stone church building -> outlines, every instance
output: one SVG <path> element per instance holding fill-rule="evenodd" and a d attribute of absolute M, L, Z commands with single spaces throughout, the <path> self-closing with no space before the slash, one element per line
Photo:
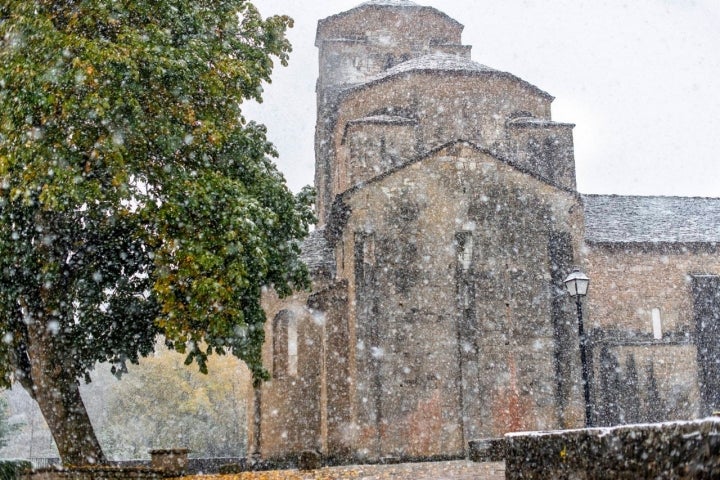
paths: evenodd
<path fill-rule="evenodd" d="M 551 120 L 552 95 L 511 74 L 476 63 L 461 40 L 462 25 L 436 9 L 401 0 L 373 0 L 318 22 L 316 42 L 321 63 L 317 88 L 316 175 L 318 226 L 302 247 L 313 276 L 313 290 L 280 300 L 269 292 L 264 300 L 268 317 L 264 361 L 274 378 L 255 391 L 255 416 L 249 420 L 251 443 L 266 458 L 282 458 L 314 449 L 329 457 L 372 460 L 384 457 L 417 458 L 464 455 L 469 440 L 499 436 L 512 431 L 583 427 L 585 415 L 575 304 L 564 291 L 563 280 L 576 264 L 592 279 L 584 304 L 585 325 L 588 330 L 592 421 L 596 425 L 697 418 L 720 406 L 720 254 L 720 199 L 583 195 L 576 191 L 572 125 Z"/>

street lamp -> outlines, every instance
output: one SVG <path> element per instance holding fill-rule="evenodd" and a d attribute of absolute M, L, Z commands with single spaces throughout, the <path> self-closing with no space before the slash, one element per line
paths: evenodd
<path fill-rule="evenodd" d="M 589 373 L 587 359 L 587 339 L 584 331 L 583 322 L 581 298 L 587 294 L 589 283 L 589 278 L 576 266 L 564 281 L 567 290 L 571 297 L 575 298 L 577 310 L 579 340 L 580 344 L 580 352 L 585 404 L 585 427 L 592 427 L 590 396 Z"/>

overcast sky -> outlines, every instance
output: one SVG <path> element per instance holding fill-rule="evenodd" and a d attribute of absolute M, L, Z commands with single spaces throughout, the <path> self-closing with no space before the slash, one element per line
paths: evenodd
<path fill-rule="evenodd" d="M 514 74 L 554 96 L 553 120 L 577 124 L 574 133 L 578 188 L 583 193 L 704 196 L 720 197 L 720 0 L 459 0 L 415 1 L 420 4 L 436 7 L 464 25 L 463 43 L 473 45 L 472 60 Z M 313 182 L 314 159 L 315 85 L 318 69 L 314 43 L 317 20 L 352 8 L 363 2 L 355 0 L 254 0 L 264 17 L 281 12 L 295 18 L 295 27 L 288 33 L 294 48 L 288 68 L 276 68 L 272 84 L 266 87 L 264 104 L 245 108 L 247 116 L 265 123 L 280 153 L 278 164 L 293 191 Z"/>

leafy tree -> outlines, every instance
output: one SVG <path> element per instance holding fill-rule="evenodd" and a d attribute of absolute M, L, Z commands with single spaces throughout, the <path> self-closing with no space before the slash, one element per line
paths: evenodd
<path fill-rule="evenodd" d="M 130 362 L 153 351 L 156 335 L 163 334 L 169 347 L 186 354 L 186 364 L 196 362 L 204 373 L 208 355 L 229 352 L 245 361 L 257 382 L 266 377 L 260 355 L 265 317 L 259 302 L 262 287 L 271 284 L 281 295 L 308 284 L 306 269 L 298 259 L 297 240 L 304 236 L 312 219 L 309 191 L 292 196 L 270 158 L 277 154 L 266 138 L 264 126 L 244 120 L 240 107 L 243 99 L 261 100 L 262 82 L 269 80 L 276 59 L 285 65 L 290 47 L 284 33 L 292 20 L 282 15 L 263 19 L 251 2 L 244 0 L 6 0 L 0 3 L 0 294 L 0 379 L 4 385 L 18 380 L 36 400 L 52 432 L 63 462 L 72 465 L 105 461 L 77 386 L 97 362 L 110 362 L 119 376 Z"/>

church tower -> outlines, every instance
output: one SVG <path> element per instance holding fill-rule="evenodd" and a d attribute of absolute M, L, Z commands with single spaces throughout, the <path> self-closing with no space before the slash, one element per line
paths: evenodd
<path fill-rule="evenodd" d="M 343 92 L 349 88 L 380 78 L 384 72 L 401 63 L 433 53 L 441 53 L 469 59 L 471 47 L 461 44 L 463 25 L 434 8 L 418 5 L 408 0 L 370 0 L 353 9 L 321 20 L 318 25 L 315 44 L 319 49 L 319 74 L 317 85 L 316 167 L 315 182 L 318 193 L 317 207 L 320 225 L 324 225 L 333 198 L 338 192 L 337 170 L 333 168 L 334 155 L 331 136 L 337 115 L 337 104 Z M 386 124 L 394 120 L 377 116 L 365 123 Z M 395 118 L 395 123 L 403 122 Z"/>
<path fill-rule="evenodd" d="M 320 228 L 324 225 L 331 213 L 333 200 L 337 194 L 388 171 L 445 143 L 460 139 L 469 141 L 569 189 L 575 190 L 575 174 L 571 125 L 553 122 L 550 113 L 552 96 L 514 76 L 470 61 L 471 47 L 461 42 L 462 25 L 437 9 L 419 5 L 407 0 L 371 0 L 355 8 L 319 21 L 315 43 L 319 50 L 319 76 L 317 84 L 317 119 L 315 139 L 316 160 L 315 183 L 318 192 L 317 207 Z M 419 91 L 395 89 L 387 94 L 386 102 L 361 116 L 341 118 L 348 98 L 400 77 L 428 75 L 436 90 L 451 92 L 449 77 L 485 77 L 486 92 L 454 90 L 458 94 L 442 115 L 437 115 L 437 104 L 428 104 Z M 516 92 L 499 82 L 503 77 L 523 90 L 522 96 L 505 103 Z"/>

